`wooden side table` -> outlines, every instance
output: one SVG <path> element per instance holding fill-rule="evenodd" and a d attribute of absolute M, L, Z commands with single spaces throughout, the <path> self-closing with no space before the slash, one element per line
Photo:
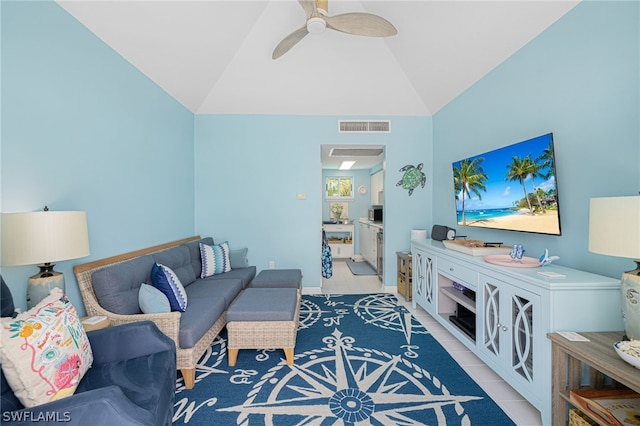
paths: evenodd
<path fill-rule="evenodd" d="M 110 326 L 110 320 L 105 316 L 96 316 L 92 317 L 81 317 L 81 321 L 86 332 L 106 328 Z"/>
<path fill-rule="evenodd" d="M 621 339 L 624 334 L 623 330 L 615 332 L 580 332 L 579 334 L 587 338 L 590 342 L 571 341 L 556 333 L 550 333 L 546 335 L 552 342 L 552 399 L 553 425 L 566 425 L 567 404 L 571 404 L 569 394 L 570 390 L 582 388 L 581 363 L 585 363 L 591 367 L 590 382 L 589 388 L 599 389 L 603 387 L 605 374 L 614 381 L 614 386 L 622 385 L 640 393 L 640 371 L 621 359 L 614 350 L 613 344 Z M 584 413 L 597 422 L 598 419 Z"/>
<path fill-rule="evenodd" d="M 410 301 L 412 298 L 412 260 L 410 252 L 396 252 L 397 258 L 397 292 L 403 295 L 406 301 Z"/>

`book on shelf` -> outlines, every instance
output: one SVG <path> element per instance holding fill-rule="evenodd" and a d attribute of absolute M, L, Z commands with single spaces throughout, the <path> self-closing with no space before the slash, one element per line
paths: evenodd
<path fill-rule="evenodd" d="M 586 389 L 582 390 L 570 390 L 570 400 L 575 406 L 599 420 L 602 424 L 619 426 L 640 425 L 640 394 L 628 389 Z"/>

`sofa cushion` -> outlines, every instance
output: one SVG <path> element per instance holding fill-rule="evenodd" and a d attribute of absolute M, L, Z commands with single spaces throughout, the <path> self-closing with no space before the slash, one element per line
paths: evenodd
<path fill-rule="evenodd" d="M 185 289 L 191 301 L 196 298 L 209 297 L 220 297 L 224 299 L 225 303 L 225 309 L 228 308 L 231 303 L 243 289 L 242 281 L 238 279 L 222 279 L 216 280 L 204 279 L 200 279 L 187 288 Z"/>
<path fill-rule="evenodd" d="M 145 284 L 143 283 L 140 288 L 138 296 L 138 300 L 141 311 L 146 314 L 157 313 L 166 313 L 171 311 L 170 303 L 166 295 L 152 285 Z"/>
<path fill-rule="evenodd" d="M 292 288 L 249 288 L 244 291 L 239 299 L 231 306 L 227 312 L 227 322 L 240 321 L 293 321 L 297 305 L 299 303 L 297 290 Z"/>
<path fill-rule="evenodd" d="M 219 297 L 202 297 L 192 299 L 186 312 L 182 313 L 180 320 L 179 343 L 180 348 L 192 348 L 202 337 L 224 313 L 226 308 L 225 298 Z"/>
<path fill-rule="evenodd" d="M 226 273 L 206 278 L 207 281 L 223 280 L 230 279 L 241 279 L 243 288 L 246 288 L 256 275 L 256 266 L 249 266 L 251 267 L 233 269 Z"/>
<path fill-rule="evenodd" d="M 169 301 L 172 310 L 184 312 L 187 308 L 188 298 L 184 288 L 180 280 L 171 268 L 161 264 L 155 263 L 152 268 L 151 275 L 151 280 L 156 288 L 166 295 Z"/>
<path fill-rule="evenodd" d="M 3 373 L 0 375 L 0 407 L 3 412 L 18 410 L 24 408 L 24 407 L 15 396 Z M 1 317 L 15 317 L 16 315 L 13 299 L 10 290 L 0 274 L 1 287 L 0 292 L 0 297 L 2 301 L 2 310 Z"/>
<path fill-rule="evenodd" d="M 242 248 L 240 249 L 230 249 L 229 255 L 230 259 L 230 263 L 231 269 L 244 268 L 249 267 L 248 257 L 247 259 L 248 248 Z"/>
<path fill-rule="evenodd" d="M 128 315 L 137 314 L 141 313 L 138 302 L 138 294 L 141 283 L 145 283 L 151 282 L 150 272 L 154 264 L 153 256 L 146 255 L 106 267 L 97 271 L 92 274 L 92 284 L 94 292 L 99 303 L 102 307 L 111 312 L 119 314 Z"/>
<path fill-rule="evenodd" d="M 185 245 L 182 245 L 152 254 L 153 257 L 156 263 L 164 265 L 172 270 L 179 279 L 183 286 L 186 286 L 195 281 L 197 277 L 193 270 L 191 262 L 191 254 L 189 250 Z"/>
<path fill-rule="evenodd" d="M 200 243 L 210 245 L 214 245 L 214 241 L 212 237 L 207 237 L 202 239 L 184 244 L 190 252 L 190 257 L 192 268 L 194 272 L 194 276 L 200 277 L 202 268 L 200 248 Z"/>
<path fill-rule="evenodd" d="M 1 374 L 0 380 L 1 392 L 0 407 L 3 412 L 14 411 L 19 410 L 25 408 L 16 397 L 14 393 L 6 379 L 4 374 Z"/>
<path fill-rule="evenodd" d="M 293 288 L 302 289 L 302 273 L 300 269 L 264 269 L 253 280 L 249 287 L 264 288 Z"/>
<path fill-rule="evenodd" d="M 74 307 L 60 289 L 54 288 L 49 295 L 31 309 L 13 318 L 2 318 L 0 329 L 0 358 L 3 373 L 15 395 L 25 407 L 32 407 L 73 394 L 80 381 L 93 362 L 93 357 L 89 341 Z"/>
<path fill-rule="evenodd" d="M 15 308 L 13 300 L 12 295 L 8 286 L 0 274 L 0 279 L 1 287 L 0 291 L 1 307 L 1 317 L 14 317 L 18 314 L 15 312 Z"/>
<path fill-rule="evenodd" d="M 173 405 L 174 392 L 167 392 L 166 389 L 175 389 L 175 352 L 169 350 L 157 352 L 147 355 L 122 361 L 95 365 L 89 370 L 75 392 L 79 393 L 114 385 L 120 388 L 127 398 L 135 404 L 149 411 L 155 415 L 154 424 L 166 424 L 166 407 Z"/>
<path fill-rule="evenodd" d="M 202 267 L 200 278 L 205 278 L 211 276 L 228 272 L 231 270 L 229 255 L 229 247 L 227 242 L 214 245 L 200 244 Z"/>

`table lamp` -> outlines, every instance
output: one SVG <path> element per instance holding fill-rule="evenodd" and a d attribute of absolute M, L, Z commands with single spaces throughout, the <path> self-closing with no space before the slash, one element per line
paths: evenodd
<path fill-rule="evenodd" d="M 38 265 L 41 271 L 28 279 L 27 294 L 27 305 L 28 309 L 40 302 L 44 297 L 48 296 L 51 289 L 57 287 L 65 291 L 64 275 L 53 270 L 54 262 L 79 258 L 90 255 L 89 246 L 86 213 L 81 211 L 49 211 L 45 206 L 45 210 L 40 212 L 6 213 L 2 215 L 2 238 L 1 264 L 5 266 Z"/>
<path fill-rule="evenodd" d="M 622 273 L 621 289 L 622 305 L 622 314 L 627 338 L 631 340 L 640 340 L 640 196 L 628 196 L 626 197 L 615 197 L 593 198 L 590 201 L 589 228 L 589 252 L 635 259 L 637 269 Z"/>

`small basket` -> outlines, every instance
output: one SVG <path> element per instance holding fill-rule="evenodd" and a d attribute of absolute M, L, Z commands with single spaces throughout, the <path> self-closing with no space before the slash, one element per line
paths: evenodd
<path fill-rule="evenodd" d="M 577 409 L 569 409 L 569 421 L 568 426 L 597 426 L 597 423 L 590 418 L 584 413 Z"/>

